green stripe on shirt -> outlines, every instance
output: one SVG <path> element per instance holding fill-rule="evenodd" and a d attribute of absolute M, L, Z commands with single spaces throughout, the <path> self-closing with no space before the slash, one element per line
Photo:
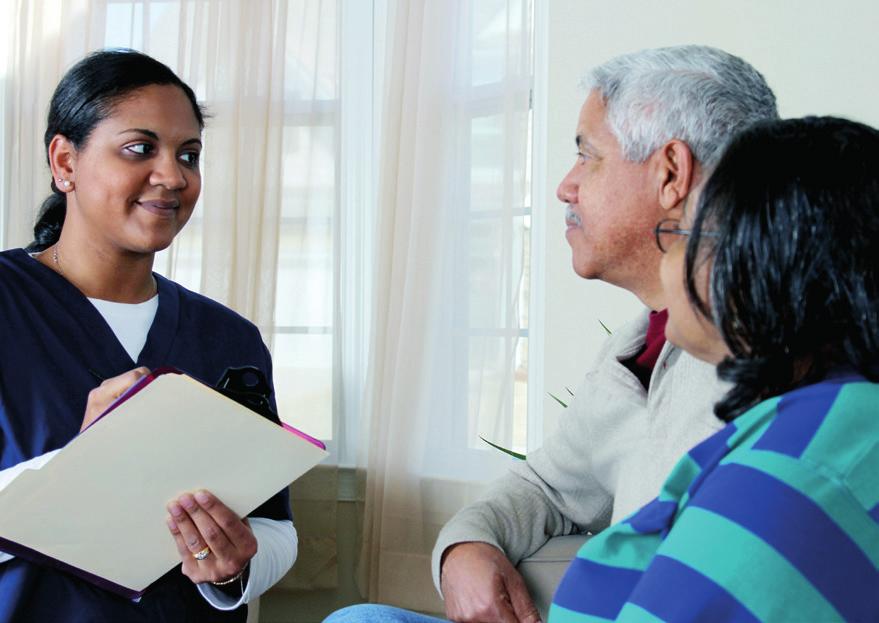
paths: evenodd
<path fill-rule="evenodd" d="M 550 617 L 553 623 L 606 623 L 611 620 L 567 609 L 557 604 L 553 603 L 550 609 Z"/>
<path fill-rule="evenodd" d="M 697 507 L 690 507 L 680 517 L 676 526 L 657 553 L 674 559 L 702 574 L 723 588 L 761 620 L 801 620 L 824 621 L 841 620 L 841 616 L 801 573 L 773 548 L 749 531 L 724 517 Z M 781 600 L 777 590 L 778 585 L 785 586 L 785 598 Z M 768 576 L 775 578 L 771 586 L 761 579 Z M 749 569 L 760 569 L 760 574 L 750 574 Z"/>
<path fill-rule="evenodd" d="M 865 514 L 859 502 L 849 489 L 829 469 L 822 470 L 822 466 L 777 453 L 762 451 L 731 454 L 723 463 L 734 463 L 754 468 L 766 473 L 788 485 L 820 507 L 858 546 L 877 568 L 879 568 L 879 526 Z"/>

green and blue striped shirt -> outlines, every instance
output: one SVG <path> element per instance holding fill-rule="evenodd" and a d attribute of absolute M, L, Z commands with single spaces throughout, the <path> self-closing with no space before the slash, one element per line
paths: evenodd
<path fill-rule="evenodd" d="M 657 498 L 637 512 L 588 541 L 573 560 L 556 593 L 549 617 L 551 623 L 578 623 L 588 621 L 879 621 L 879 386 L 855 375 L 829 379 L 762 402 L 690 451 L 675 467 Z"/>

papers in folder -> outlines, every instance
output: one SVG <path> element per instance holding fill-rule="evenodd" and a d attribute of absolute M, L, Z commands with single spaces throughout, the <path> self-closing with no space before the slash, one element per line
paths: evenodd
<path fill-rule="evenodd" d="M 39 470 L 25 470 L 0 493 L 0 550 L 64 568 L 109 589 L 131 597 L 138 595 L 179 562 L 179 555 L 165 522 L 167 503 L 184 492 L 207 488 L 240 516 L 246 515 L 328 455 L 319 442 L 296 430 L 278 425 L 184 374 L 162 374 L 146 383 L 72 441 Z"/>

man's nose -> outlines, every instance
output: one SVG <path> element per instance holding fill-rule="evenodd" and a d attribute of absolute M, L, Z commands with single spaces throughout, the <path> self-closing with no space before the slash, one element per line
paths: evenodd
<path fill-rule="evenodd" d="M 577 202 L 578 196 L 578 185 L 575 174 L 575 167 L 572 167 L 559 184 L 557 190 L 557 198 L 564 203 L 572 204 Z"/>

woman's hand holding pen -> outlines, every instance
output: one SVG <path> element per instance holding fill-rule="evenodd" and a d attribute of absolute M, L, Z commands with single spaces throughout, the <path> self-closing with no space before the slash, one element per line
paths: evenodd
<path fill-rule="evenodd" d="M 118 376 L 104 380 L 100 385 L 89 392 L 84 419 L 81 425 L 80 431 L 84 430 L 92 423 L 116 400 L 129 388 L 141 378 L 151 372 L 145 367 L 139 367 Z"/>
<path fill-rule="evenodd" d="M 242 576 L 250 559 L 257 553 L 257 541 L 246 520 L 239 517 L 210 492 L 202 490 L 192 494 L 184 494 L 167 506 L 170 516 L 167 520 L 169 529 L 175 540 L 182 563 L 182 572 L 195 583 L 210 582 L 224 584 Z"/>

